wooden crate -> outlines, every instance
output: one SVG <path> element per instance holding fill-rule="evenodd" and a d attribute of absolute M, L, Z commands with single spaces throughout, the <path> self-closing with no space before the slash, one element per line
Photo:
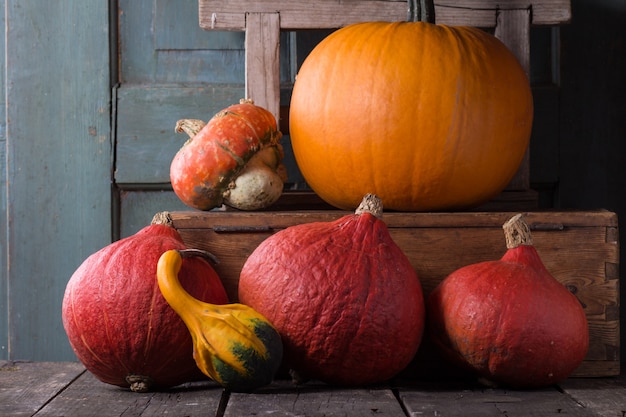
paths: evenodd
<path fill-rule="evenodd" d="M 619 271 L 618 222 L 616 214 L 606 211 L 543 211 L 525 213 L 525 218 L 531 227 L 535 245 L 547 269 L 579 298 L 585 309 L 589 323 L 591 344 L 587 357 L 574 376 L 616 376 L 620 373 L 619 334 Z M 512 216 L 512 212 L 474 212 L 470 213 L 385 213 L 384 217 L 393 238 L 410 259 L 420 278 L 426 295 L 446 276 L 457 268 L 476 262 L 497 259 L 507 250 L 501 225 Z M 261 242 L 276 231 L 298 224 L 319 221 L 332 221 L 348 212 L 332 210 L 306 211 L 242 212 L 217 211 L 211 212 L 183 211 L 170 213 L 175 227 L 189 246 L 204 249 L 216 255 L 220 261 L 216 268 L 223 281 L 231 300 L 236 301 L 239 274 L 246 259 Z"/>

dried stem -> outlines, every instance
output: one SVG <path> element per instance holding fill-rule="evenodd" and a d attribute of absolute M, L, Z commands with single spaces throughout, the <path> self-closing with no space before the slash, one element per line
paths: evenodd
<path fill-rule="evenodd" d="M 522 245 L 526 245 L 531 246 L 533 243 L 532 237 L 529 226 L 523 218 L 522 214 L 517 214 L 511 218 L 502 226 L 504 230 L 507 248 L 512 249 Z"/>
<path fill-rule="evenodd" d="M 382 200 L 374 194 L 366 194 L 360 204 L 356 209 L 355 214 L 359 215 L 365 213 L 369 213 L 382 220 L 383 213 L 383 209 Z"/>

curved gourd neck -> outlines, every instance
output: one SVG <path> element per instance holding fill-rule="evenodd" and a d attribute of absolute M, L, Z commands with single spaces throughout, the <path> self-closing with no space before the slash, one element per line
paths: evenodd
<path fill-rule="evenodd" d="M 183 258 L 193 256 L 207 256 L 206 252 L 189 249 L 184 250 L 170 250 L 163 254 L 159 260 L 157 267 L 157 276 L 158 284 L 164 297 L 173 309 L 179 314 L 191 308 L 200 306 L 202 303 L 189 294 L 183 287 L 179 280 L 178 275 L 182 266 Z"/>

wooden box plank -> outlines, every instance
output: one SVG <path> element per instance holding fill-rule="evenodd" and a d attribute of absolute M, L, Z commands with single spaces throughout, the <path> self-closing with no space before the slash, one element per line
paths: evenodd
<path fill-rule="evenodd" d="M 246 26 L 246 13 L 262 13 L 270 11 L 280 13 L 282 29 L 337 28 L 352 23 L 375 20 L 388 21 L 401 21 L 407 19 L 407 0 L 367 0 L 363 1 L 319 0 L 304 2 L 292 2 L 277 0 L 231 0 L 227 2 L 212 0 L 199 0 L 199 23 L 201 28 L 208 30 L 244 30 Z M 569 0 L 512 0 L 505 2 L 493 0 L 458 0 L 453 3 L 446 4 L 440 1 L 435 1 L 435 12 L 439 23 L 454 25 L 468 25 L 480 27 L 495 27 L 496 10 L 515 10 L 532 8 L 534 25 L 552 25 L 567 22 L 571 19 L 571 6 Z"/>
<path fill-rule="evenodd" d="M 576 372 L 575 376 L 607 376 L 619 374 L 619 255 L 617 214 L 607 211 L 544 211 L 523 213 L 533 232 L 534 243 L 547 269 L 564 285 L 578 297 L 585 309 L 589 323 L 591 344 L 586 360 Z M 384 213 L 383 220 L 387 223 L 392 237 L 408 257 L 418 274 L 426 295 L 447 275 L 460 267 L 473 263 L 500 258 L 507 251 L 501 225 L 512 216 L 511 212 L 441 213 L 391 213 Z M 179 211 L 169 213 L 174 225 L 189 246 L 208 250 L 217 256 L 220 262 L 216 267 L 231 299 L 236 302 L 239 274 L 247 258 L 262 241 L 277 231 L 298 224 L 320 221 L 331 221 L 349 213 L 335 210 L 287 212 Z"/>

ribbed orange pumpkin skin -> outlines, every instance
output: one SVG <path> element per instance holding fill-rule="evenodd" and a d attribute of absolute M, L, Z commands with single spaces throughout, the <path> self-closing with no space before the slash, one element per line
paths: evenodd
<path fill-rule="evenodd" d="M 290 107 L 290 134 L 296 161 L 307 183 L 326 202 L 343 209 L 355 209 L 364 193 L 374 193 L 381 198 L 386 209 L 409 211 L 446 210 L 472 207 L 488 200 L 503 190 L 519 168 L 529 142 L 533 115 L 532 95 L 526 74 L 512 53 L 496 38 L 478 29 L 467 27 L 453 27 L 417 22 L 391 23 L 373 22 L 351 25 L 336 31 L 320 43 L 306 59 L 297 75 Z"/>

